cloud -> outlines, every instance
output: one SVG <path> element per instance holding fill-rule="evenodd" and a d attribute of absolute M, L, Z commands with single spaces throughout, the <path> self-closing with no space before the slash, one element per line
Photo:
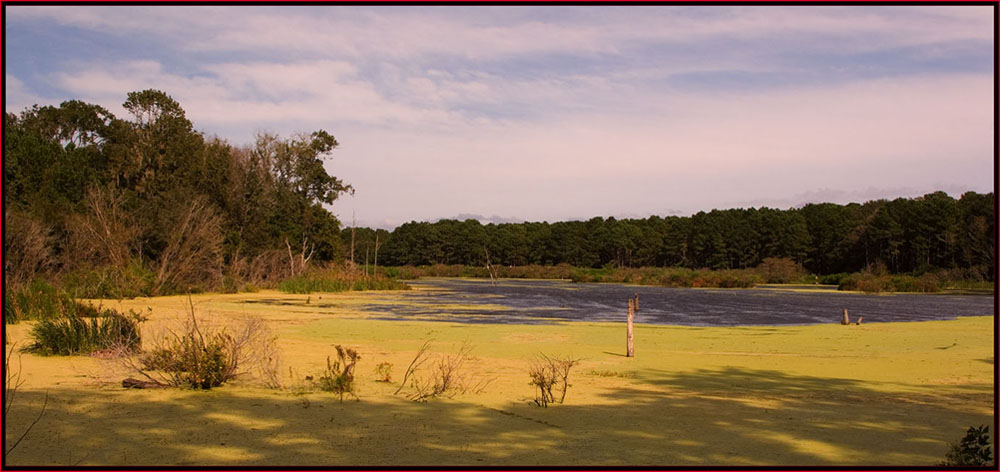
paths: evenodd
<path fill-rule="evenodd" d="M 685 213 L 737 202 L 797 202 L 798 196 L 823 187 L 859 196 L 866 189 L 992 188 L 993 19 L 991 7 L 437 7 L 130 7 L 13 5 L 7 9 L 9 43 L 33 49 L 32 61 L 50 69 L 37 69 L 22 62 L 8 62 L 8 109 L 56 95 L 99 103 L 121 117 L 125 92 L 150 88 L 163 89 L 179 101 L 196 127 L 240 143 L 250 142 L 255 131 L 294 132 L 327 129 L 342 143 L 327 168 L 358 188 L 358 194 L 333 206 L 339 214 L 355 210 L 375 225 L 453 215 L 513 215 L 530 220 L 567 218 L 590 214 L 627 215 L 662 212 Z M 102 37 L 64 63 L 47 57 L 46 43 L 30 35 L 45 30 L 61 38 Z"/>

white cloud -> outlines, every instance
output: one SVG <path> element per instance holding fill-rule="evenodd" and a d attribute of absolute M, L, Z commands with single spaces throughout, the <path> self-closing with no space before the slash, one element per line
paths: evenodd
<path fill-rule="evenodd" d="M 466 213 L 549 220 L 589 214 L 640 214 L 668 208 L 683 212 L 734 202 L 787 202 L 816 188 L 833 188 L 851 195 L 869 189 L 923 189 L 937 185 L 986 189 L 992 185 L 993 77 L 988 74 L 922 71 L 895 74 L 893 80 L 853 77 L 759 89 L 688 90 L 663 84 L 675 74 L 731 70 L 779 74 L 811 67 L 772 59 L 784 52 L 855 53 L 944 42 L 993 40 L 991 7 L 864 8 L 846 7 L 591 8 L 563 7 L 390 8 L 370 7 L 97 7 L 8 5 L 8 22 L 54 21 L 68 30 L 85 29 L 157 46 L 166 51 L 112 61 L 84 56 L 72 64 L 55 64 L 50 85 L 70 97 L 101 104 L 121 117 L 125 92 L 153 88 L 165 90 L 181 103 L 196 127 L 240 143 L 251 141 L 253 131 L 331 131 L 342 144 L 329 168 L 359 189 L 357 196 L 334 205 L 343 218 L 352 206 L 365 221 L 398 222 Z M 6 76 L 8 106 L 45 102 L 17 69 Z M 771 40 L 768 51 L 748 51 L 740 44 Z M 929 47 L 916 50 L 931 56 L 940 52 Z M 733 47 L 703 46 L 705 40 Z M 571 58 L 591 60 L 580 67 Z"/>

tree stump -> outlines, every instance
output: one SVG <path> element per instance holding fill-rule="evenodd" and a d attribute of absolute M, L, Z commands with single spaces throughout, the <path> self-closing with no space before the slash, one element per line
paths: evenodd
<path fill-rule="evenodd" d="M 859 317 L 857 320 L 856 325 L 861 325 L 862 323 L 862 321 L 863 317 Z"/>
<path fill-rule="evenodd" d="M 627 333 L 627 357 L 634 357 L 633 327 L 634 312 L 636 300 L 630 298 L 628 301 Z"/>
<path fill-rule="evenodd" d="M 845 307 L 845 309 L 843 309 L 843 316 L 841 322 L 842 325 L 849 325 L 850 323 L 849 314 L 848 316 L 848 311 Z"/>

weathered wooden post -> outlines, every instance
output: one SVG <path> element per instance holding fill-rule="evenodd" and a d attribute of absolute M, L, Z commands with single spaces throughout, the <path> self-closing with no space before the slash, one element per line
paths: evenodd
<path fill-rule="evenodd" d="M 633 328 L 633 322 L 636 300 L 631 297 L 628 301 L 627 333 L 627 357 L 634 357 Z"/>
<path fill-rule="evenodd" d="M 848 316 L 848 311 L 845 307 L 845 309 L 843 309 L 843 315 L 841 323 L 843 325 L 849 325 L 850 323 L 849 314 Z"/>

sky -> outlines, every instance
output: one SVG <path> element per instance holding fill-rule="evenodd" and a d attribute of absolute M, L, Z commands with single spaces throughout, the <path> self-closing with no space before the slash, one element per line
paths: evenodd
<path fill-rule="evenodd" d="M 130 91 L 158 88 L 178 100 L 197 130 L 237 145 L 249 145 L 260 131 L 288 136 L 324 129 L 341 143 L 326 164 L 328 171 L 355 187 L 354 196 L 343 196 L 330 208 L 343 222 L 389 229 L 404 222 L 473 217 L 485 221 L 559 221 L 597 216 L 634 217 L 686 215 L 715 208 L 768 207 L 785 209 L 811 202 L 861 202 L 880 198 L 913 197 L 941 189 L 956 197 L 966 191 L 994 191 L 994 30 L 992 6 L 101 6 L 39 6 L 6 4 L 5 111 L 16 113 L 33 104 L 54 105 L 73 98 L 102 105 L 121 118 L 129 117 L 121 105 Z"/>

